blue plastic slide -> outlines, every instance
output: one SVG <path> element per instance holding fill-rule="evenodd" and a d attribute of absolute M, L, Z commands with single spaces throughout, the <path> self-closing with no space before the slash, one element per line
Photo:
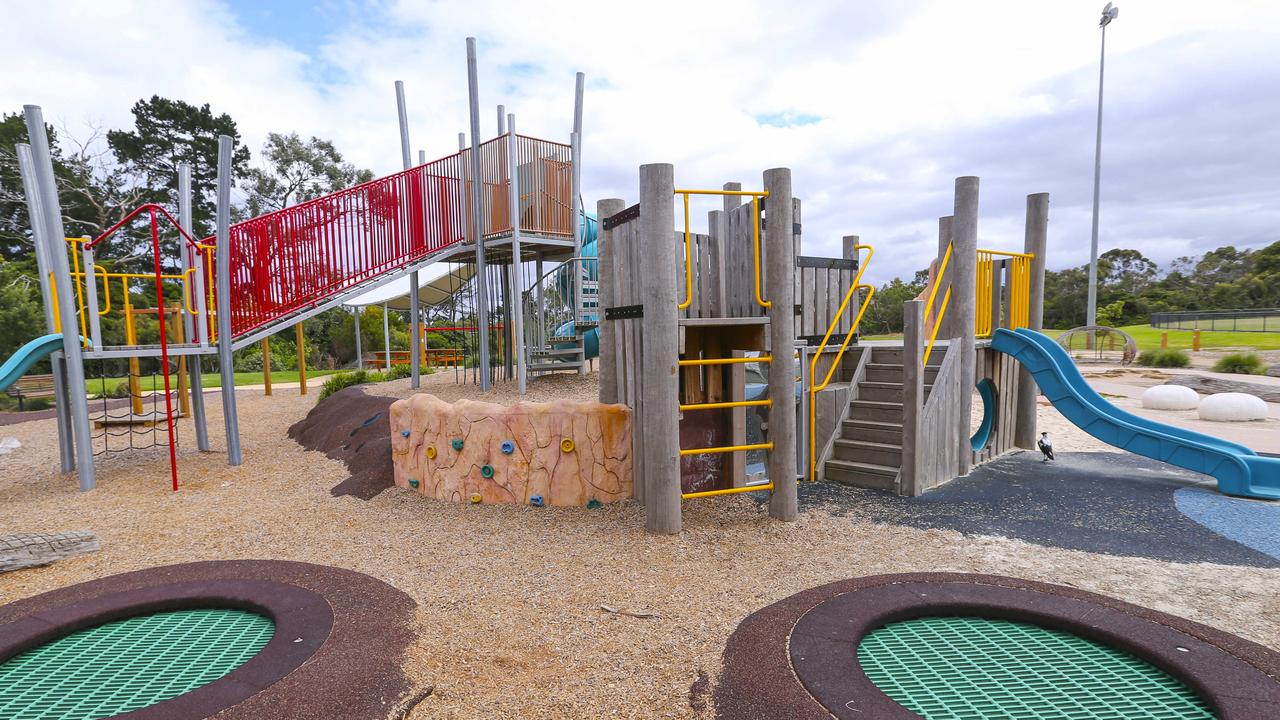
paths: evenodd
<path fill-rule="evenodd" d="M 25 374 L 27 370 L 52 352 L 63 349 L 62 334 L 55 333 L 42 336 L 32 340 L 21 347 L 0 366 L 0 391 L 6 390 L 21 377 Z"/>
<path fill-rule="evenodd" d="M 1047 336 L 1027 329 L 1013 331 L 998 329 L 993 337 L 992 348 L 1013 357 L 1032 374 L 1041 391 L 1062 415 L 1094 437 L 1124 450 L 1214 477 L 1222 493 L 1253 498 L 1280 499 L 1280 459 L 1259 456 L 1249 449 L 1214 437 L 1151 421 L 1115 407 L 1090 387 L 1065 351 Z"/>

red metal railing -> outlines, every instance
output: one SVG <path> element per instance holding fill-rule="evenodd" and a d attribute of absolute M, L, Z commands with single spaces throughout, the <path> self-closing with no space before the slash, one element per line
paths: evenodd
<path fill-rule="evenodd" d="M 233 225 L 230 229 L 230 275 L 233 338 L 352 289 L 379 275 L 402 268 L 430 254 L 465 240 L 469 217 L 471 171 L 469 150 L 414 168 Z M 517 164 L 519 168 L 521 229 L 528 232 L 570 236 L 571 167 L 570 146 L 516 135 Z M 487 237 L 511 231 L 507 135 L 481 144 L 481 235 Z"/>

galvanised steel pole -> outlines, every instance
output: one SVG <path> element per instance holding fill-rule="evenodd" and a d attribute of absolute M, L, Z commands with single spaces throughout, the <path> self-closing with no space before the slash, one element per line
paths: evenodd
<path fill-rule="evenodd" d="M 1107 25 L 1115 18 L 1116 9 L 1109 3 L 1103 11 L 1101 23 L 1101 44 L 1095 150 L 1095 169 L 1094 176 L 1091 244 L 1091 252 L 1088 276 L 1088 288 L 1086 325 L 1091 326 L 1096 325 L 1097 297 L 1097 266 L 1099 243 L 1100 181 L 1103 105 L 1103 93 L 1105 66 L 1105 34 Z"/>
<path fill-rule="evenodd" d="M 243 459 L 238 424 L 233 357 L 230 276 L 230 190 L 231 186 L 233 141 L 229 136 L 219 136 L 217 175 L 216 246 L 215 280 L 218 336 L 217 340 L 224 418 L 229 465 L 237 466 L 242 464 Z"/>
<path fill-rule="evenodd" d="M 410 318 L 410 346 L 411 388 L 416 390 L 420 385 L 421 348 L 419 292 L 418 271 L 410 272 L 409 314 Z M 403 169 L 408 171 L 412 166 L 412 162 L 408 129 L 407 110 L 405 100 L 404 85 L 402 81 L 396 80 L 395 85 Z"/>
<path fill-rule="evenodd" d="M 488 291 L 485 270 L 485 257 L 481 184 L 483 182 L 479 152 L 480 128 L 476 42 L 475 37 L 467 37 L 466 42 L 469 95 L 471 150 L 470 154 L 472 215 L 475 247 L 475 259 L 476 307 L 478 334 L 479 385 L 481 390 L 487 392 L 490 388 L 489 323 Z"/>
<path fill-rule="evenodd" d="M 71 423 L 75 444 L 79 486 L 83 492 L 96 488 L 96 472 L 93 463 L 92 437 L 90 432 L 81 340 L 77 319 L 74 290 L 65 245 L 65 231 L 43 114 L 39 106 L 25 105 L 24 112 L 40 199 L 39 207 L 43 214 L 50 270 L 54 272 L 56 296 L 61 311 L 59 319 L 63 342 L 66 382 L 65 390 L 70 402 Z"/>
<path fill-rule="evenodd" d="M 190 369 L 191 408 L 198 449 L 203 452 L 210 450 L 203 392 L 201 354 L 194 354 L 187 357 Z M 193 235 L 191 165 L 182 162 L 179 166 L 179 220 L 184 230 Z M 187 313 L 185 307 L 181 309 L 188 342 L 198 342 L 203 345 L 207 330 L 203 327 L 208 316 L 203 312 L 195 316 Z M 193 291 L 198 297 L 200 304 L 197 308 L 204 306 L 203 280 L 205 272 L 202 253 L 197 252 L 196 261 L 197 272 L 193 273 L 195 280 Z M 179 238 L 180 255 L 184 276 L 190 265 L 187 246 L 183 238 Z"/>

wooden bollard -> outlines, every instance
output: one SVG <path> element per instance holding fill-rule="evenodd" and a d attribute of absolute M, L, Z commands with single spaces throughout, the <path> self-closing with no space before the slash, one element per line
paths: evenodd
<path fill-rule="evenodd" d="M 1161 349 L 1168 349 L 1168 331 L 1162 332 L 1161 337 Z"/>
<path fill-rule="evenodd" d="M 1201 348 L 1201 332 L 1198 328 L 1193 333 L 1193 343 L 1192 348 L 1193 352 L 1199 352 Z"/>

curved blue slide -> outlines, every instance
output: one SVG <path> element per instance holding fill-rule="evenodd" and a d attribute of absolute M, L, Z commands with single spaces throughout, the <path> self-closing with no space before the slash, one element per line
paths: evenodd
<path fill-rule="evenodd" d="M 28 369 L 54 351 L 61 350 L 63 346 L 61 333 L 43 335 L 26 343 L 0 366 L 0 391 L 6 390 L 15 382 L 26 373 Z"/>
<path fill-rule="evenodd" d="M 1230 495 L 1266 499 L 1280 499 L 1280 458 L 1261 457 L 1246 447 L 1210 436 L 1155 422 L 1115 407 L 1090 387 L 1065 351 L 1051 338 L 1024 328 L 1016 331 L 998 329 L 992 338 L 992 348 L 1013 357 L 1032 374 L 1041 391 L 1062 415 L 1097 439 L 1125 450 L 1213 477 L 1217 480 L 1219 491 Z"/>

